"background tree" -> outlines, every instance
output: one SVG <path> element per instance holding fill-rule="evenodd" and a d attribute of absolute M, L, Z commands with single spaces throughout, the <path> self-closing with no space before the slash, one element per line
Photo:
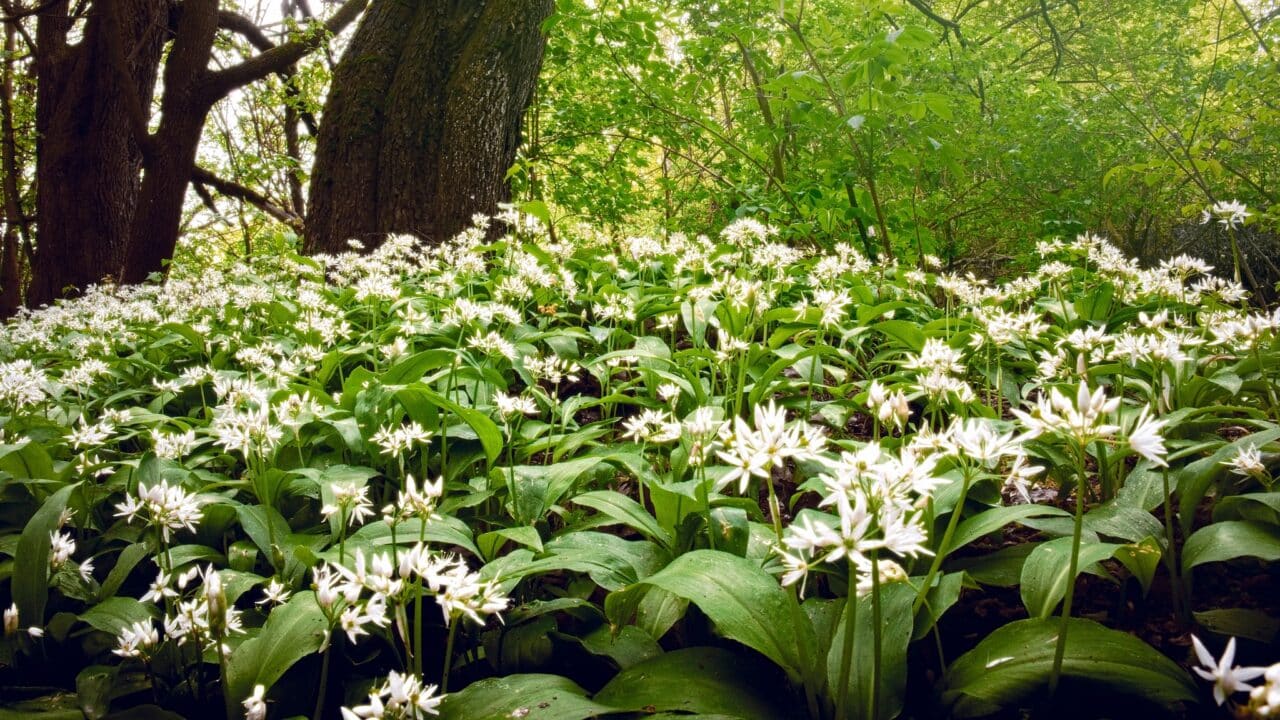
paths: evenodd
<path fill-rule="evenodd" d="M 143 280 L 174 253 L 189 183 L 196 174 L 195 157 L 212 105 L 237 90 L 274 73 L 281 73 L 359 16 L 368 0 L 348 0 L 328 19 L 280 45 L 269 44 L 251 58 L 223 67 L 210 67 L 220 32 L 262 36 L 256 25 L 214 0 L 101 0 L 95 1 L 47 0 L 26 8 L 6 0 L 7 23 L 35 17 L 36 37 L 29 39 L 38 86 L 35 133 L 38 138 L 36 182 L 37 241 L 27 302 L 38 305 L 61 295 L 65 288 L 79 288 L 112 275 L 127 283 Z M 158 100 L 159 120 L 152 123 L 152 101 L 162 62 L 164 84 Z"/>
<path fill-rule="evenodd" d="M 348 239 L 359 239 L 372 245 L 388 233 L 410 233 L 438 243 L 466 227 L 474 213 L 495 213 L 498 203 L 508 199 L 507 172 L 515 158 L 520 138 L 521 118 L 532 97 L 544 53 L 542 25 L 554 9 L 553 0 L 425 0 L 409 3 L 393 0 L 374 0 L 335 70 L 318 140 L 306 224 L 307 248 L 315 252 L 343 249 Z"/>

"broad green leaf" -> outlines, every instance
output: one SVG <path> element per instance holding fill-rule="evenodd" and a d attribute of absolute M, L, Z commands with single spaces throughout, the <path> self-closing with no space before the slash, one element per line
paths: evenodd
<path fill-rule="evenodd" d="M 1258 610 L 1243 608 L 1223 608 L 1194 613 L 1195 621 L 1207 630 L 1221 635 L 1241 637 L 1265 644 L 1271 644 L 1280 632 L 1280 620 L 1268 613 Z"/>
<path fill-rule="evenodd" d="M 1076 578 L 1068 577 L 1073 538 L 1058 538 L 1039 545 L 1027 558 L 1022 570 L 1020 593 L 1024 604 L 1032 617 L 1045 618 L 1051 614 L 1065 595 L 1069 583 L 1073 583 Z M 1115 544 L 1082 542 L 1079 549 L 1077 573 L 1082 572 L 1093 564 L 1112 557 L 1120 546 Z"/>
<path fill-rule="evenodd" d="M 1025 705 L 1043 696 L 1051 672 L 1061 618 L 1017 620 L 991 633 L 949 667 L 941 684 L 941 697 L 953 718 L 977 717 Z M 1109 629 L 1091 620 L 1072 618 L 1067 621 L 1068 632 L 1062 668 L 1062 675 L 1116 693 L 1135 696 L 1160 705 L 1196 701 L 1198 688 L 1181 667 L 1142 641 L 1125 633 Z"/>
<path fill-rule="evenodd" d="M 772 668 L 749 657 L 712 647 L 693 647 L 662 654 L 619 673 L 594 696 L 596 701 L 607 705 L 645 711 L 677 711 L 702 714 L 718 714 L 746 719 L 783 717 L 787 715 L 781 677 L 770 677 Z"/>
<path fill-rule="evenodd" d="M 619 709 L 590 700 L 586 692 L 571 680 L 557 675 L 523 674 L 480 680 L 458 692 L 448 694 L 439 709 L 441 720 L 508 720 L 521 717 L 526 720 L 585 720 L 617 713 Z"/>
<path fill-rule="evenodd" d="M 995 507 L 961 521 L 951 542 L 951 551 L 958 549 L 1009 524 L 1033 517 L 1051 516 L 1058 517 L 1071 516 L 1066 511 L 1049 506 L 1030 504 Z"/>
<path fill-rule="evenodd" d="M 227 662 L 227 683 L 230 696 L 236 698 L 248 697 L 258 683 L 269 689 L 290 667 L 303 658 L 320 650 L 326 638 L 328 623 L 312 591 L 303 591 L 295 594 L 286 604 L 274 607 L 258 635 L 243 642 L 233 651 Z"/>
<path fill-rule="evenodd" d="M 1116 549 L 1114 557 L 1122 563 L 1138 580 L 1143 590 L 1144 596 L 1148 593 L 1163 555 L 1160 542 L 1154 537 L 1148 537 L 1140 542 L 1124 545 Z"/>
<path fill-rule="evenodd" d="M 538 552 L 543 552 L 543 544 L 540 536 L 536 528 L 529 526 L 518 526 L 510 528 L 502 528 L 482 534 L 476 538 L 476 543 L 485 559 L 493 559 L 498 551 L 508 541 L 512 541 L 530 548 Z"/>
<path fill-rule="evenodd" d="M 918 353 L 923 349 L 925 342 L 925 335 L 918 324 L 904 320 L 885 320 L 875 324 L 871 327 L 903 345 L 913 352 Z"/>
<path fill-rule="evenodd" d="M 816 649 L 816 639 L 792 594 L 779 586 L 776 580 L 753 562 L 724 552 L 709 550 L 695 550 L 678 557 L 659 572 L 642 581 L 642 585 L 659 587 L 698 606 L 715 624 L 720 633 L 760 652 L 783 668 L 793 681 L 799 681 L 812 667 Z M 623 592 L 635 592 L 634 587 Z"/>
<path fill-rule="evenodd" d="M 55 479 L 52 461 L 48 453 L 41 444 L 32 439 L 17 445 L 0 445 L 0 470 L 8 473 L 16 479 Z"/>
<path fill-rule="evenodd" d="M 596 629 L 580 638 L 564 635 L 564 639 L 572 639 L 592 654 L 607 657 L 617 664 L 619 668 L 625 670 L 661 654 L 663 651 L 654 638 L 642 628 L 632 625 L 625 626 L 616 632 L 605 623 Z"/>
<path fill-rule="evenodd" d="M 1247 521 L 1222 521 L 1207 526 L 1197 531 L 1188 538 L 1183 546 L 1182 561 L 1184 572 L 1202 564 L 1230 560 L 1242 557 L 1251 557 L 1269 561 L 1280 560 L 1280 528 Z"/>
<path fill-rule="evenodd" d="M 913 630 L 912 606 L 916 593 L 907 583 L 891 583 L 881 587 L 881 616 L 880 620 L 882 655 L 879 661 L 880 668 L 881 706 L 878 720 L 886 720 L 897 716 L 903 707 L 907 678 L 907 653 Z M 876 626 L 872 594 L 868 593 L 857 600 L 853 653 L 851 659 L 846 707 L 859 710 L 856 716 L 869 718 L 873 683 L 872 669 L 877 663 L 874 651 L 874 630 Z M 837 692 L 848 620 L 844 600 L 838 600 L 839 615 L 826 657 L 827 682 L 834 698 Z"/>
<path fill-rule="evenodd" d="M 575 504 L 591 508 L 622 524 L 626 525 L 640 532 L 650 539 L 670 549 L 672 545 L 672 538 L 640 504 L 631 498 L 610 489 L 579 494 L 572 499 Z"/>
<path fill-rule="evenodd" d="M 71 494 L 78 485 L 67 485 L 49 496 L 26 524 L 19 539 L 12 580 L 12 592 L 14 603 L 18 606 L 20 627 L 39 627 L 43 625 L 45 608 L 48 597 L 49 559 L 51 544 L 51 535 L 58 527 L 58 522 Z"/>
<path fill-rule="evenodd" d="M 114 595 L 136 566 L 149 555 L 149 549 L 146 543 L 139 542 L 131 544 L 123 549 L 117 557 L 116 563 L 100 587 L 98 597 L 105 599 Z"/>
<path fill-rule="evenodd" d="M 111 597 L 80 614 L 79 619 L 96 629 L 114 635 L 119 635 L 122 630 L 135 623 L 153 620 L 158 614 L 157 607 L 148 603 L 143 603 L 136 599 L 127 597 Z"/>

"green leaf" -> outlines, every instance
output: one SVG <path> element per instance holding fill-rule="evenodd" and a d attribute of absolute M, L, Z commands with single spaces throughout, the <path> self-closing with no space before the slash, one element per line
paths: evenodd
<path fill-rule="evenodd" d="M 565 635 L 561 637 L 578 642 L 583 648 L 592 654 L 607 657 L 624 670 L 662 654 L 662 649 L 650 634 L 641 628 L 633 625 L 624 626 L 615 633 L 607 624 L 603 624 L 581 638 Z"/>
<path fill-rule="evenodd" d="M 1011 523 L 1020 521 L 1032 517 L 1050 516 L 1061 517 L 1070 516 L 1070 513 L 1054 507 L 1031 504 L 1025 504 L 992 508 L 962 521 L 957 529 L 951 545 L 952 552 Z"/>
<path fill-rule="evenodd" d="M 609 705 L 650 713 L 656 711 L 676 711 L 701 714 L 719 714 L 747 719 L 786 717 L 786 707 L 778 704 L 783 698 L 776 688 L 780 678 L 769 678 L 771 667 L 750 658 L 714 647 L 693 647 L 662 654 L 619 673 L 595 695 L 595 701 Z"/>
<path fill-rule="evenodd" d="M 415 383 L 396 392 L 396 397 L 403 402 L 402 393 L 417 393 L 437 407 L 453 413 L 474 431 L 484 449 L 487 463 L 492 464 L 497 459 L 503 449 L 503 437 L 500 428 L 485 414 L 472 408 L 464 407 L 420 383 Z"/>
<path fill-rule="evenodd" d="M 1240 637 L 1270 645 L 1280 632 L 1280 620 L 1265 612 L 1243 608 L 1224 608 L 1194 613 L 1195 622 L 1208 630 L 1221 635 Z"/>
<path fill-rule="evenodd" d="M 1023 567 L 1020 592 L 1024 604 L 1032 617 L 1046 618 L 1051 615 L 1065 594 L 1069 583 L 1076 579 L 1068 576 L 1073 538 L 1066 537 L 1052 540 L 1041 544 L 1029 555 Z M 1077 573 L 1082 572 L 1091 565 L 1111 557 L 1120 546 L 1115 544 L 1082 542 L 1080 546 Z"/>
<path fill-rule="evenodd" d="M 528 720 L 584 720 L 619 712 L 619 709 L 592 701 L 584 690 L 572 681 L 561 676 L 541 674 L 522 674 L 482 680 L 471 684 L 463 690 L 446 696 L 439 709 L 441 720 L 508 720 L 513 717 Z"/>
<path fill-rule="evenodd" d="M 32 439 L 17 445 L 0 445 L 0 470 L 8 473 L 16 479 L 54 479 L 55 475 L 51 458 L 42 445 Z"/>
<path fill-rule="evenodd" d="M 641 586 L 654 586 L 694 603 L 712 620 L 723 635 L 758 651 L 782 667 L 796 683 L 811 669 L 816 651 L 816 640 L 811 626 L 805 619 L 792 594 L 779 586 L 775 578 L 750 561 L 728 553 L 711 550 L 695 550 L 678 557 L 656 574 L 642 581 Z"/>
<path fill-rule="evenodd" d="M 638 502 L 611 489 L 580 494 L 573 498 L 573 503 L 593 509 L 620 523 L 628 526 L 640 532 L 650 539 L 669 549 L 672 547 L 672 538 Z"/>
<path fill-rule="evenodd" d="M 19 620 L 22 628 L 43 626 L 45 606 L 48 598 L 49 556 L 51 544 L 51 533 L 57 529 L 58 522 L 72 492 L 79 485 L 67 485 L 48 497 L 27 523 L 19 539 L 12 580 L 12 595 L 19 612 Z"/>
<path fill-rule="evenodd" d="M 450 366 L 458 354 L 454 350 L 446 348 L 433 348 L 410 356 L 399 361 L 383 374 L 381 380 L 384 385 L 402 385 L 419 381 L 428 371 Z"/>
<path fill-rule="evenodd" d="M 1042 695 L 1050 676 L 1061 619 L 1051 618 L 1015 621 L 993 632 L 949 667 L 941 685 L 941 697 L 953 717 L 962 718 L 983 716 L 1005 708 L 1012 708 Z M 1197 688 L 1185 671 L 1171 660 L 1137 638 L 1085 619 L 1071 618 L 1068 622 L 1068 633 L 1062 667 L 1062 675 L 1123 694 L 1143 698 L 1150 702 L 1167 705 L 1179 702 L 1193 702 L 1197 696 Z"/>
<path fill-rule="evenodd" d="M 529 526 L 519 526 L 510 528 L 502 528 L 482 534 L 476 538 L 476 543 L 486 561 L 493 559 L 501 548 L 508 541 L 512 541 L 530 548 L 538 552 L 543 552 L 543 544 L 540 536 L 536 528 Z"/>
<path fill-rule="evenodd" d="M 312 591 L 297 592 L 286 604 L 274 608 L 257 636 L 244 641 L 233 652 L 227 662 L 228 695 L 235 698 L 246 698 L 252 693 L 254 686 L 260 684 L 269 689 L 287 670 L 304 657 L 319 651 L 325 640 L 328 623 Z"/>
<path fill-rule="evenodd" d="M 1114 557 L 1122 563 L 1138 580 L 1143 590 L 1144 597 L 1149 591 L 1163 554 L 1160 542 L 1154 537 L 1148 537 L 1139 542 L 1126 545 L 1117 548 Z"/>
<path fill-rule="evenodd" d="M 1184 572 L 1202 564 L 1230 560 L 1242 557 L 1253 557 L 1268 561 L 1280 560 L 1280 528 L 1247 521 L 1224 521 L 1212 524 L 1198 530 L 1188 538 L 1183 548 L 1182 561 Z"/>
<path fill-rule="evenodd" d="M 96 629 L 114 635 L 119 635 L 122 630 L 135 623 L 154 619 L 157 613 L 155 606 L 130 597 L 111 597 L 81 614 L 79 619 Z"/>
<path fill-rule="evenodd" d="M 258 547 L 273 567 L 277 566 L 272 546 L 273 539 L 276 546 L 283 547 L 284 542 L 292 532 L 287 522 L 279 512 L 271 507 L 263 505 L 241 505 L 236 507 L 236 514 L 245 532 Z"/>
<path fill-rule="evenodd" d="M 890 338 L 905 346 L 913 352 L 918 353 L 923 349 L 926 337 L 918 324 L 904 320 L 894 320 L 881 321 L 871 327 Z"/>
<path fill-rule="evenodd" d="M 98 597 L 103 599 L 111 597 L 116 593 L 132 571 L 142 560 L 148 557 L 149 551 L 146 543 L 138 542 L 124 548 L 117 557 L 116 563 L 101 586 Z"/>
<path fill-rule="evenodd" d="M 881 616 L 882 654 L 880 662 L 881 711 L 878 720 L 896 717 L 903 707 L 907 678 L 907 653 L 913 630 L 912 606 L 916 593 L 907 583 L 890 583 L 881 587 Z M 874 653 L 874 638 L 875 620 L 872 594 L 868 593 L 857 600 L 854 646 L 846 703 L 847 708 L 869 708 L 855 716 L 868 717 L 873 684 L 873 668 L 877 662 Z M 841 612 L 826 658 L 827 681 L 835 694 L 838 686 L 844 639 L 848 623 L 844 612 L 845 601 L 838 601 Z"/>

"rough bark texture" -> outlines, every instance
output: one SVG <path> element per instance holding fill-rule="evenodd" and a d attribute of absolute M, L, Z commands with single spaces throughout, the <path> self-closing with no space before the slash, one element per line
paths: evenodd
<path fill-rule="evenodd" d="M 39 88 L 37 100 L 37 204 L 38 243 L 27 304 L 39 305 L 105 278 L 136 282 L 161 269 L 176 247 L 186 191 L 196 170 L 194 161 L 202 130 L 212 105 L 235 90 L 273 73 L 283 72 L 321 44 L 327 33 L 314 33 L 269 48 L 237 64 L 217 70 L 208 67 L 218 27 L 254 34 L 244 19 L 220 7 L 220 0 L 98 0 L 88 5 L 82 40 L 71 45 L 70 0 L 53 0 L 39 8 L 35 54 Z M 369 0 L 344 0 L 323 25 L 328 34 L 339 32 L 359 16 Z M 173 40 L 164 62 L 164 85 L 159 126 L 150 132 L 151 107 L 163 49 Z"/>
<path fill-rule="evenodd" d="M 445 240 L 465 227 L 476 212 L 492 213 L 510 195 L 505 176 L 518 148 L 521 118 L 533 95 L 545 43 L 540 26 L 553 10 L 554 0 L 373 0 L 336 70 L 321 125 L 306 222 L 307 248 L 314 253 L 343 250 L 348 239 L 359 239 L 372 247 L 390 233 L 410 233 L 435 243 Z"/>
<path fill-rule="evenodd" d="M 63 295 L 65 288 L 80 288 L 114 275 L 122 260 L 140 186 L 143 153 L 131 126 L 128 97 L 152 98 L 166 32 L 167 0 L 117 0 L 127 73 L 117 73 L 111 61 L 108 21 L 102 13 L 93 13 L 85 24 L 83 40 L 72 47 L 66 43 L 70 26 L 64 1 L 38 18 L 36 67 L 38 82 L 36 121 L 38 140 L 36 220 L 38 233 L 27 304 L 40 305 Z"/>

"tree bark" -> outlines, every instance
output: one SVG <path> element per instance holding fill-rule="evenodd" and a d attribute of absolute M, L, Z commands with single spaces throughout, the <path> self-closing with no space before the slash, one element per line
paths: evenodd
<path fill-rule="evenodd" d="M 124 73 L 112 62 L 109 20 L 100 11 L 89 14 L 81 41 L 72 47 L 66 43 L 71 24 L 65 0 L 39 14 L 37 22 L 37 188 L 36 211 L 38 234 L 27 301 L 32 306 L 51 302 L 69 288 L 79 289 L 113 275 L 120 265 L 134 212 L 144 153 L 131 127 L 133 119 L 128 98 L 152 98 L 166 32 L 167 0 L 116 0 L 122 47 L 127 48 Z"/>
<path fill-rule="evenodd" d="M 358 239 L 373 247 L 390 233 L 410 233 L 436 244 L 466 228 L 475 213 L 493 213 L 510 195 L 505 173 L 514 161 L 519 142 L 521 118 L 532 97 L 545 44 L 540 25 L 553 12 L 554 0 L 374 0 L 338 65 L 322 119 L 306 217 L 306 246 L 311 253 L 343 250 L 348 239 Z"/>
<path fill-rule="evenodd" d="M 36 118 L 37 143 L 36 218 L 38 234 L 27 303 L 41 305 L 107 278 L 137 283 L 162 268 L 178 242 L 183 204 L 195 169 L 196 151 L 210 108 L 233 91 L 273 73 L 283 72 L 358 17 L 369 0 L 347 0 L 324 22 L 324 30 L 272 47 L 236 65 L 217 70 L 208 68 L 218 27 L 246 30 L 237 15 L 220 9 L 220 0 L 100 0 L 75 5 L 87 8 L 81 39 L 73 44 L 68 40 L 76 21 L 70 15 L 71 0 L 51 0 L 37 9 L 37 36 L 33 47 L 38 84 Z M 164 62 L 165 74 L 159 125 L 153 134 L 150 129 L 152 103 L 165 45 L 173 40 Z"/>

